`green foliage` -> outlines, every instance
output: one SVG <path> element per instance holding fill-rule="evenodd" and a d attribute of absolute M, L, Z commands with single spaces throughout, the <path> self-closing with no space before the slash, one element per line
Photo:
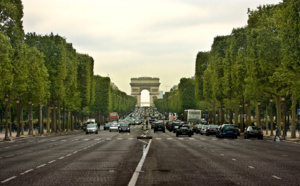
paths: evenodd
<path fill-rule="evenodd" d="M 209 52 L 198 52 L 196 59 L 195 79 L 195 96 L 197 100 L 197 101 L 201 101 L 205 99 L 204 95 L 203 94 L 203 81 L 204 73 L 207 68 L 209 61 Z"/>

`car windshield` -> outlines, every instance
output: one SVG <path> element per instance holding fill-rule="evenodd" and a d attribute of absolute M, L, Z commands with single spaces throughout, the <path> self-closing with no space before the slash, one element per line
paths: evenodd
<path fill-rule="evenodd" d="M 202 127 L 203 129 L 207 129 L 209 127 L 207 125 L 203 125 Z"/>
<path fill-rule="evenodd" d="M 97 126 L 94 124 L 89 124 L 88 123 L 87 128 L 95 128 Z"/>
<path fill-rule="evenodd" d="M 232 125 L 227 125 L 229 126 L 224 126 L 224 129 L 237 129 Z"/>
<path fill-rule="evenodd" d="M 210 128 L 218 128 L 218 125 L 210 125 Z"/>
<path fill-rule="evenodd" d="M 184 127 L 180 127 L 180 129 L 190 129 L 186 126 L 182 126 Z"/>
<path fill-rule="evenodd" d="M 253 131 L 254 130 L 260 131 L 262 129 L 259 127 L 252 127 Z"/>

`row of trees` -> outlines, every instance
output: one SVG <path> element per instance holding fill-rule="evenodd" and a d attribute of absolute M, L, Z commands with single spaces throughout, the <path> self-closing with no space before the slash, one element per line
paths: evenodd
<path fill-rule="evenodd" d="M 79 112 L 84 113 L 98 113 L 107 114 L 112 111 L 125 112 L 131 109 L 135 104 L 135 99 L 121 91 L 112 89 L 109 77 L 94 76 L 94 59 L 88 55 L 76 52 L 71 43 L 67 43 L 66 39 L 58 35 L 53 34 L 42 36 L 35 33 L 29 33 L 25 35 L 22 24 L 23 10 L 23 6 L 21 0 L 14 0 L 10 1 L 0 0 L 0 41 L 0 98 L 4 98 L 1 105 L 1 111 L 5 110 L 6 116 L 11 107 L 13 107 L 20 112 L 18 123 L 23 122 L 23 109 L 29 107 L 28 115 L 30 130 L 30 134 L 32 134 L 32 106 L 38 106 L 40 112 L 44 104 L 46 106 L 47 114 L 47 131 L 50 132 L 50 117 L 52 122 L 52 131 L 62 130 L 64 127 L 60 122 L 61 114 L 61 110 L 71 112 L 72 118 L 79 118 Z M 38 118 L 41 122 L 41 113 Z M 41 130 L 44 127 L 40 126 Z"/>
<path fill-rule="evenodd" d="M 300 100 L 300 83 L 299 79 L 300 67 L 300 2 L 296 0 L 286 0 L 276 5 L 266 5 L 260 6 L 255 10 L 248 10 L 248 25 L 242 28 L 233 29 L 232 33 L 227 36 L 219 36 L 215 37 L 210 52 L 198 52 L 196 60 L 196 67 L 194 92 L 190 92 L 191 97 L 194 93 L 197 104 L 191 104 L 189 108 L 199 108 L 203 110 L 207 108 L 215 113 L 219 107 L 222 116 L 224 108 L 229 111 L 230 120 L 232 117 L 232 112 L 235 112 L 235 122 L 238 123 L 238 117 L 241 107 L 246 110 L 247 120 L 247 125 L 250 125 L 251 116 L 254 111 L 257 118 L 257 123 L 260 124 L 260 104 L 265 103 L 263 108 L 267 108 L 266 103 L 275 108 L 278 128 L 281 130 L 281 120 L 285 121 L 285 117 L 282 116 L 285 110 L 290 111 L 292 115 L 292 137 L 295 137 L 295 128 L 296 108 L 297 100 Z M 162 100 L 157 100 L 157 102 L 164 103 L 163 110 L 170 111 L 181 111 L 185 108 L 183 104 L 179 110 L 174 107 L 170 107 L 171 100 L 167 93 Z M 182 100 L 181 93 L 171 92 L 175 100 Z M 274 103 L 270 103 L 269 100 L 274 100 Z M 286 108 L 282 110 L 282 106 Z M 220 118 L 224 121 L 224 117 Z"/>

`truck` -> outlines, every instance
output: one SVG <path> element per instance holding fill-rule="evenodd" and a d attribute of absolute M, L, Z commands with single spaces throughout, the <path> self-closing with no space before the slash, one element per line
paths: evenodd
<path fill-rule="evenodd" d="M 202 111 L 200 110 L 188 109 L 184 111 L 184 117 L 187 123 L 198 124 L 202 123 L 201 122 L 201 118 L 202 114 L 201 116 Z"/>
<path fill-rule="evenodd" d="M 119 117 L 119 116 L 117 112 L 110 112 L 109 115 L 109 120 L 110 122 L 117 121 L 118 123 Z"/>

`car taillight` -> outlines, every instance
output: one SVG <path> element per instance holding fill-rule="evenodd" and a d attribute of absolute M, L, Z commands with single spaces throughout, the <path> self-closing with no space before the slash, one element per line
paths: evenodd
<path fill-rule="evenodd" d="M 176 130 L 179 132 L 182 130 L 178 129 Z"/>
<path fill-rule="evenodd" d="M 208 129 L 211 131 L 212 131 L 212 129 Z"/>
<path fill-rule="evenodd" d="M 249 130 L 250 133 L 253 131 Z"/>

